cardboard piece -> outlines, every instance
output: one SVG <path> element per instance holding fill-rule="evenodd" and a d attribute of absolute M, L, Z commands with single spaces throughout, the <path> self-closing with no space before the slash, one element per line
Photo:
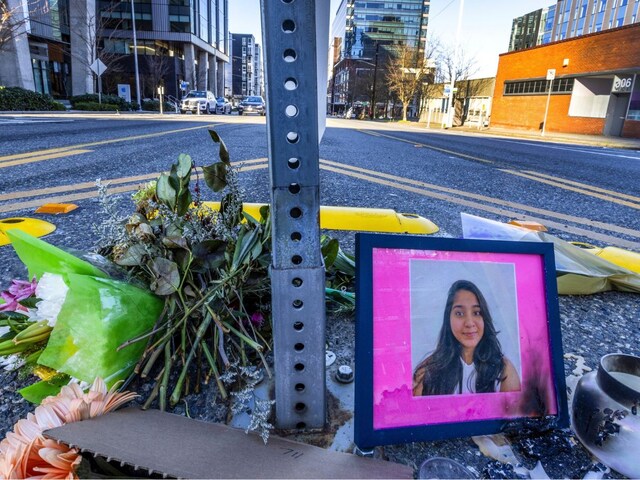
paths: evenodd
<path fill-rule="evenodd" d="M 143 411 L 137 408 L 128 408 L 90 420 L 73 423 L 43 432 L 44 436 L 102 457 L 178 478 L 413 478 L 413 469 L 407 466 L 323 449 L 318 447 L 271 436 L 266 446 L 259 436 L 220 424 L 207 423 L 155 410 Z"/>

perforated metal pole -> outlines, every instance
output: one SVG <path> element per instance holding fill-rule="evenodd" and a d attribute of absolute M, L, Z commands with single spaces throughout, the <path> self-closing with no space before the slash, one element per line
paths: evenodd
<path fill-rule="evenodd" d="M 317 74 L 315 1 L 307 0 L 261 0 L 267 99 L 267 117 L 273 236 L 273 257 L 271 271 L 276 394 L 276 422 L 279 428 L 320 428 L 324 426 L 326 415 L 325 388 L 325 338 L 324 269 L 320 246 L 319 207 L 319 164 Z"/>

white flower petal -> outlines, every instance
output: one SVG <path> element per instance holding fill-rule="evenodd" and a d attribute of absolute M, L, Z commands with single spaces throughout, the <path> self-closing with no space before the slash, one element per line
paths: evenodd
<path fill-rule="evenodd" d="M 67 295 L 69 289 L 60 275 L 45 273 L 41 278 L 36 289 L 36 295 L 41 301 L 36 304 L 37 309 L 36 320 L 46 320 L 49 326 L 54 327 Z"/>

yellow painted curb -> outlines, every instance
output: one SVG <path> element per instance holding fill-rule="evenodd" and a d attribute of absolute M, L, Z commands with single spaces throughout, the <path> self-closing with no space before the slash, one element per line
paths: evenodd
<path fill-rule="evenodd" d="M 42 220 L 29 218 L 16 217 L 10 218 L 0 219 L 0 247 L 11 243 L 5 232 L 11 229 L 19 229 L 35 237 L 41 237 L 55 231 L 56 226 L 51 223 Z"/>
<path fill-rule="evenodd" d="M 591 244 L 579 242 L 569 242 L 572 244 L 586 251 L 602 258 L 610 262 L 623 267 L 636 273 L 640 273 L 640 254 L 638 253 L 612 246 L 602 248 L 591 245 Z"/>
<path fill-rule="evenodd" d="M 320 206 L 320 227 L 325 229 L 359 231 L 422 234 L 431 234 L 438 231 L 439 227 L 426 218 L 414 214 L 398 213 L 391 209 L 382 209 L 332 206 Z M 260 218 L 259 209 L 268 204 L 250 203 L 243 203 L 243 211 L 258 219 Z M 214 210 L 219 210 L 221 202 L 203 202 L 204 205 Z"/>

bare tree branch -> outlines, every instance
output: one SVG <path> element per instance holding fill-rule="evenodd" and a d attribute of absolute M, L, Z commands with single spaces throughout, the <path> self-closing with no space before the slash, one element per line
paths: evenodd
<path fill-rule="evenodd" d="M 0 0 L 0 52 L 3 51 L 9 50 L 11 40 L 22 34 L 26 34 L 26 30 L 22 28 L 29 22 L 29 18 L 24 16 L 24 13 L 21 6 L 13 8 L 9 8 L 7 0 Z M 29 11 L 33 11 L 31 7 Z"/>
<path fill-rule="evenodd" d="M 395 94 L 397 98 L 402 104 L 403 120 L 407 121 L 407 110 L 411 102 L 419 93 L 424 82 L 429 81 L 433 82 L 433 69 L 429 60 L 438 50 L 439 42 L 432 40 L 427 42 L 427 49 L 424 54 L 415 47 L 407 45 L 398 46 L 395 50 L 388 67 L 386 78 L 388 87 L 391 93 Z"/>

